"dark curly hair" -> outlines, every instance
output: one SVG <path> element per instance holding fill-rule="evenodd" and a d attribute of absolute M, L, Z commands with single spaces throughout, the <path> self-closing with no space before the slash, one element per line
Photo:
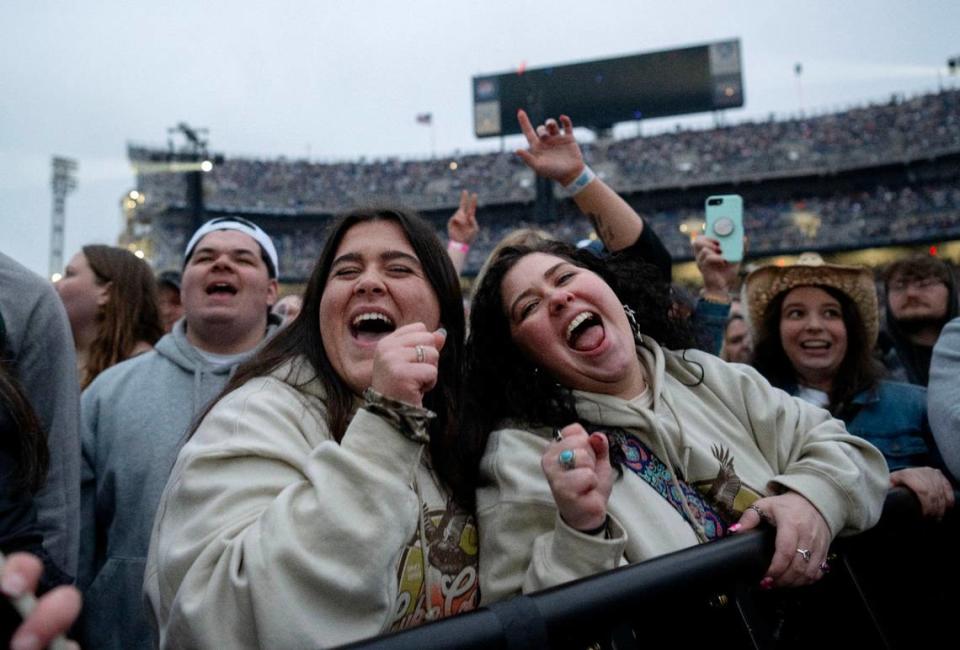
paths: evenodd
<path fill-rule="evenodd" d="M 607 283 L 622 302 L 634 310 L 639 331 L 669 348 L 690 348 L 693 339 L 689 325 L 670 316 L 671 303 L 668 284 L 664 282 L 658 269 L 629 254 L 615 255 L 604 260 L 564 243 L 543 241 L 529 246 L 506 247 L 489 267 L 473 298 L 466 355 L 467 362 L 466 409 L 461 434 L 464 452 L 473 459 L 472 471 L 476 472 L 489 433 L 505 420 L 517 420 L 535 426 L 561 427 L 577 420 L 571 390 L 556 383 L 555 379 L 523 354 L 511 338 L 509 322 L 502 305 L 501 285 L 505 276 L 523 257 L 536 252 L 552 255 L 595 273 Z"/>

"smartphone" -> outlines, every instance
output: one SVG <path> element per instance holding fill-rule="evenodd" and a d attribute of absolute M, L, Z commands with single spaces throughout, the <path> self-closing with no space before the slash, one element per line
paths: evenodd
<path fill-rule="evenodd" d="M 722 256 L 726 261 L 737 263 L 742 261 L 744 249 L 743 210 L 742 196 L 734 194 L 729 195 L 715 195 L 707 198 L 705 207 L 706 217 L 706 224 L 705 235 L 720 242 Z"/>

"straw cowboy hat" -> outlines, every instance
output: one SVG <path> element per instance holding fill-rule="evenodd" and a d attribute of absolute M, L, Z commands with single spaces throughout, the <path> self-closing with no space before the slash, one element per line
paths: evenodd
<path fill-rule="evenodd" d="M 768 305 L 780 294 L 800 286 L 826 286 L 840 291 L 852 300 L 864 324 L 867 340 L 863 342 L 871 347 L 876 343 L 879 328 L 877 295 L 872 273 L 867 267 L 828 264 L 817 254 L 808 252 L 801 255 L 794 265 L 781 267 L 772 265 L 761 267 L 751 272 L 745 280 L 743 291 L 743 303 L 746 307 L 749 322 L 757 340 L 765 338 L 768 333 L 761 330 Z"/>

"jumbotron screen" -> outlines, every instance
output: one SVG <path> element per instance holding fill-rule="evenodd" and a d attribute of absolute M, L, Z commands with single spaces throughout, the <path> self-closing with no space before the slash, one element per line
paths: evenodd
<path fill-rule="evenodd" d="M 525 109 L 535 124 L 563 113 L 570 116 L 575 125 L 596 128 L 608 128 L 619 122 L 741 107 L 744 103 L 739 39 L 696 46 L 572 64 L 529 69 L 506 73 L 475 76 L 473 80 L 475 133 L 477 137 L 503 136 L 520 133 L 515 114 L 519 108 Z"/>

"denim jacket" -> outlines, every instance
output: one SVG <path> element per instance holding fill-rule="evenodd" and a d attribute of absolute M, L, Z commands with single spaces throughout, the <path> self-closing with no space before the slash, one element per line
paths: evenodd
<path fill-rule="evenodd" d="M 874 389 L 862 392 L 854 398 L 853 403 L 861 407 L 853 418 L 846 422 L 848 431 L 867 440 L 881 451 L 892 471 L 908 467 L 939 466 L 929 443 L 932 439 L 927 417 L 926 400 L 926 388 L 917 385 L 887 381 L 880 381 Z"/>

